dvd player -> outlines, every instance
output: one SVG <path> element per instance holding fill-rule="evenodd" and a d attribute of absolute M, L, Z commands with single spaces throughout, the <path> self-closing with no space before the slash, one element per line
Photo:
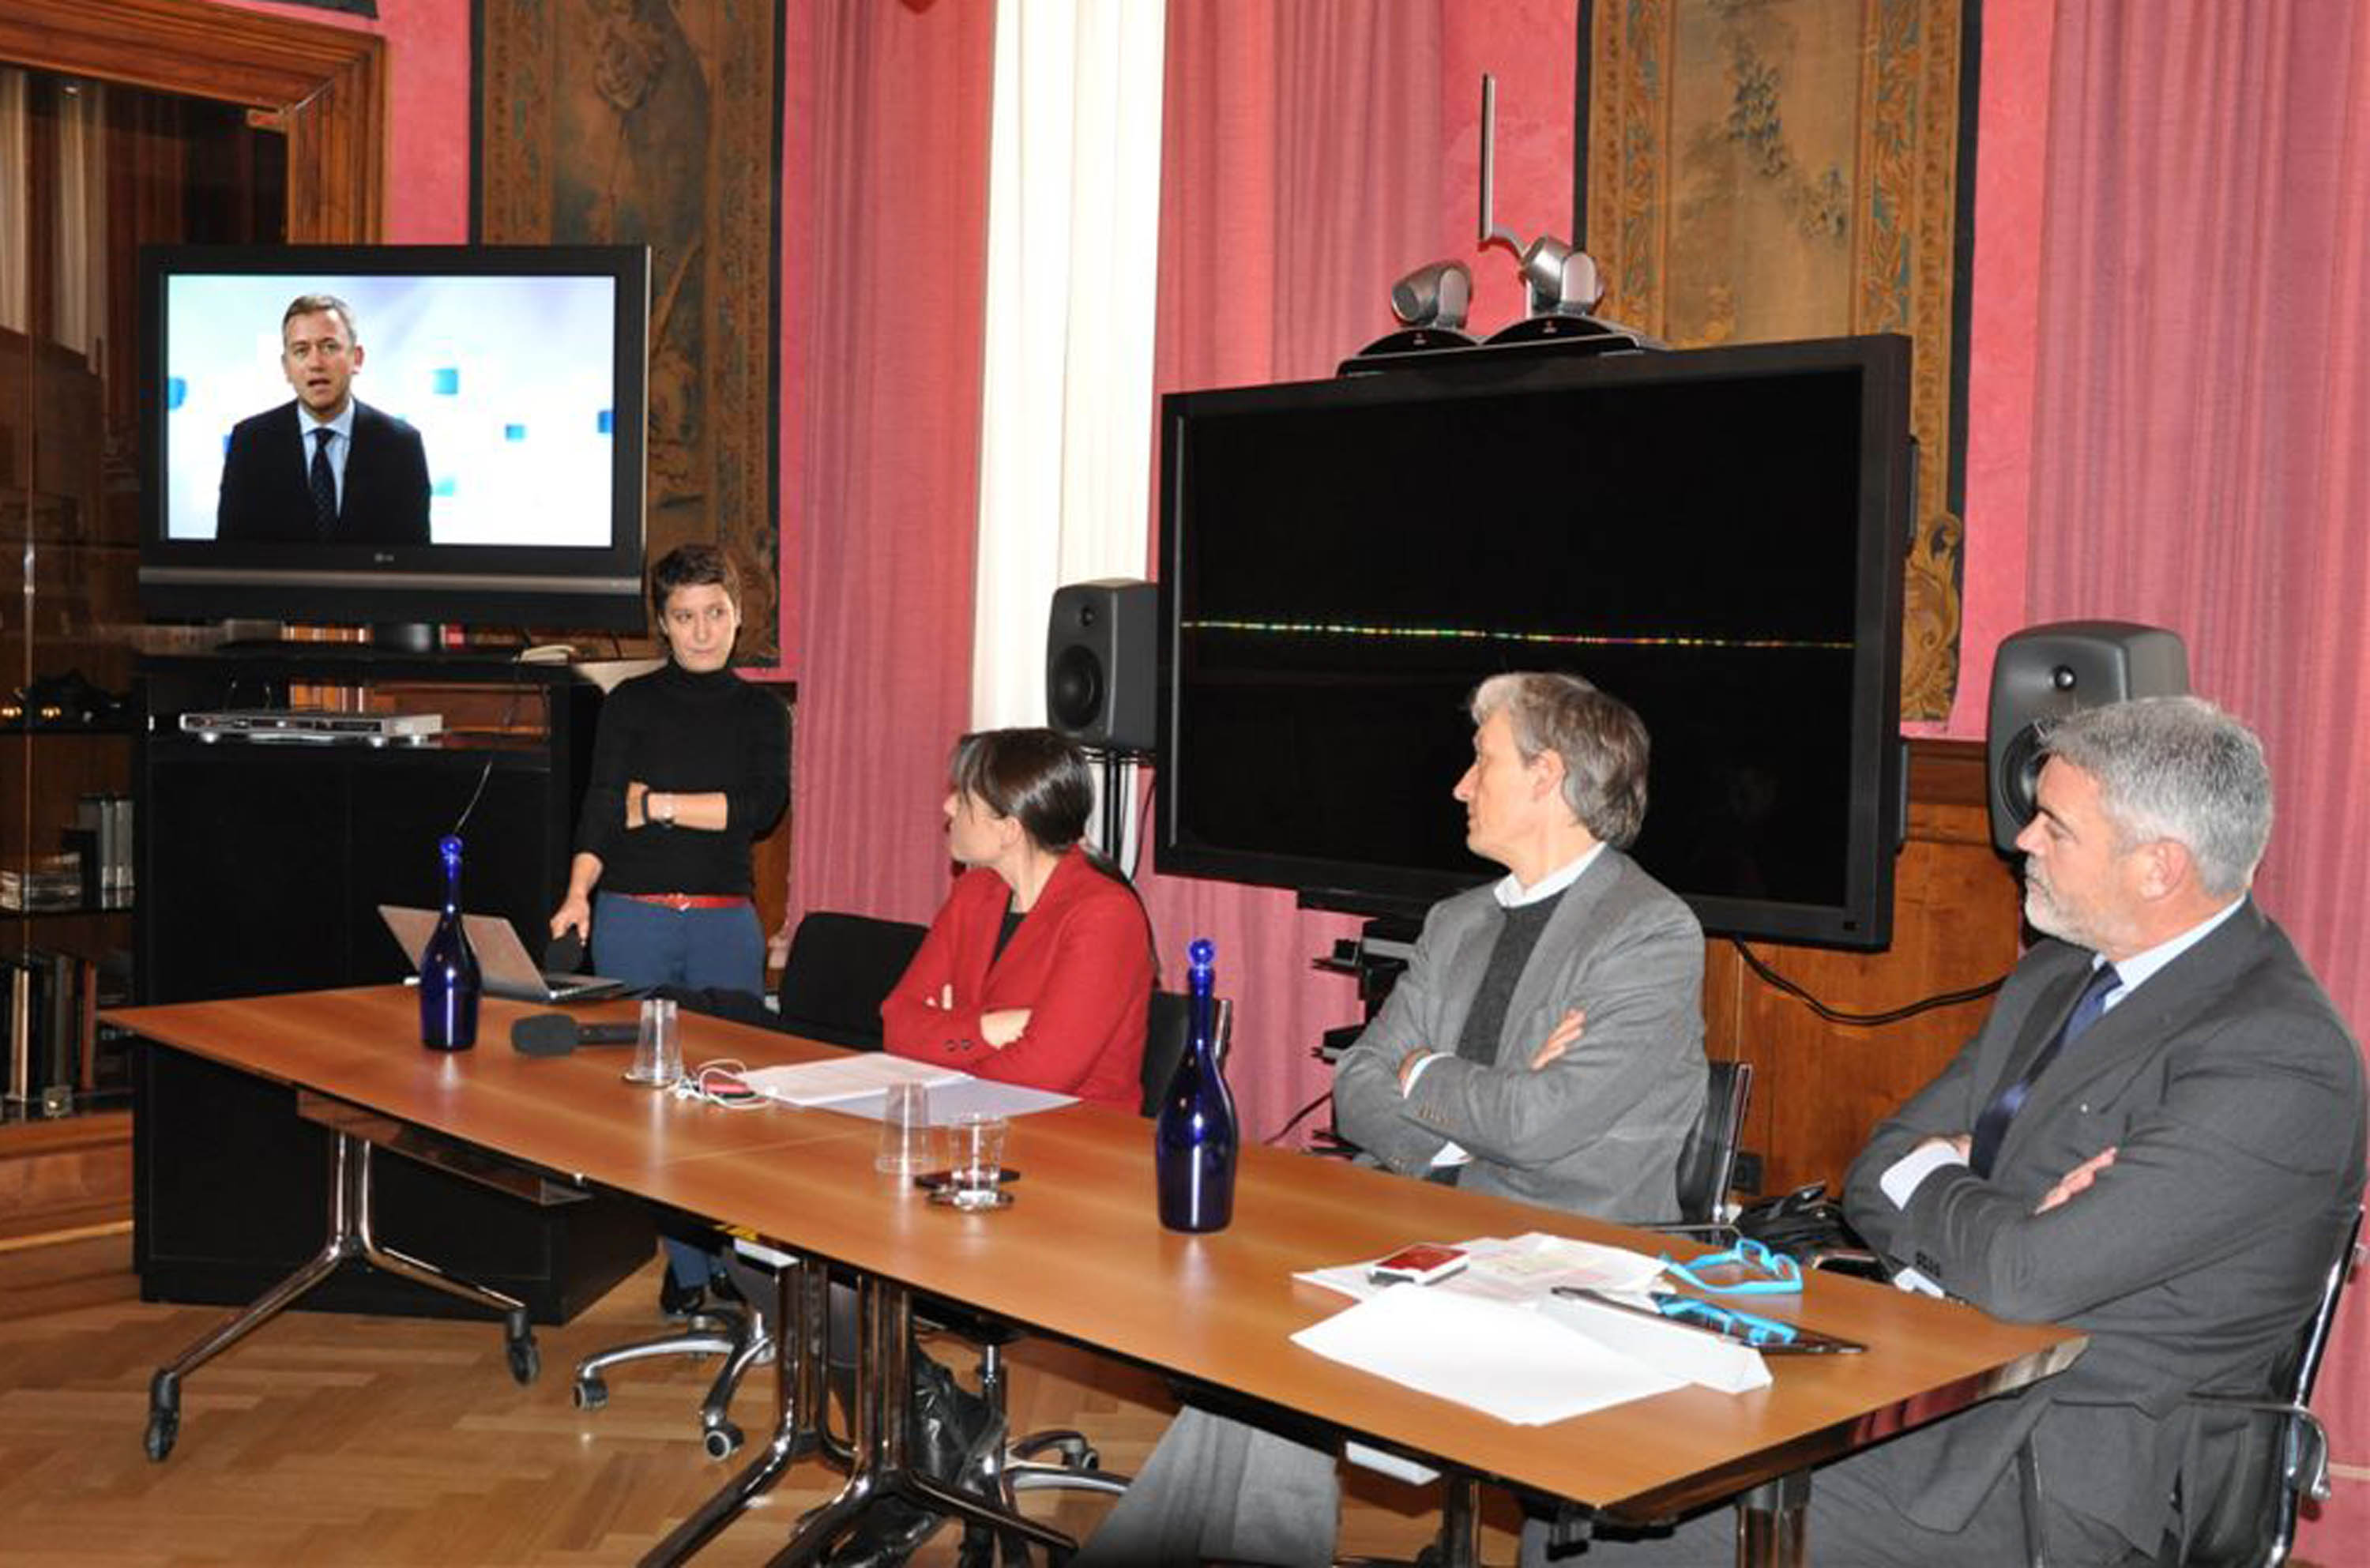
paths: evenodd
<path fill-rule="evenodd" d="M 305 709 L 260 709 L 184 712 L 179 721 L 179 730 L 209 743 L 228 739 L 270 743 L 355 744 L 381 746 L 391 744 L 423 745 L 442 732 L 442 714 L 371 713 Z"/>

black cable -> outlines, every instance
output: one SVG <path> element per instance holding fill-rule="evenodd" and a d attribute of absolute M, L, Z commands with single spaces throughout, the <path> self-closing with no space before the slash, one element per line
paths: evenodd
<path fill-rule="evenodd" d="M 495 761 L 495 751 L 489 747 L 478 779 L 468 800 L 450 831 L 449 836 L 460 836 L 489 783 Z M 496 728 L 496 739 L 508 733 L 516 716 L 523 687 L 514 684 L 511 687 L 510 700 Z M 514 664 L 523 663 L 523 648 L 521 656 L 514 656 L 511 663 Z"/>
<path fill-rule="evenodd" d="M 1779 974 L 1738 939 L 1731 936 L 1731 943 L 1754 973 L 1772 987 L 1802 1002 L 1819 1018 L 1838 1024 L 1867 1027 L 1894 1023 L 1933 1009 L 1980 1000 L 2000 990 L 2007 974 L 1970 988 L 1934 995 L 1892 1009 L 1866 1014 L 1845 1012 L 1824 1004 L 1799 985 Z"/>
<path fill-rule="evenodd" d="M 1292 1116 L 1283 1126 L 1262 1141 L 1267 1146 L 1274 1146 L 1288 1135 L 1302 1122 L 1332 1099 L 1332 1092 L 1329 1089 Z"/>

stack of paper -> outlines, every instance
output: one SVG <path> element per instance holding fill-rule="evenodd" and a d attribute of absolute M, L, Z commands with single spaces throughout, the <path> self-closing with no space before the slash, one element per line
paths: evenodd
<path fill-rule="evenodd" d="M 1682 1387 L 1686 1379 L 1572 1332 L 1530 1308 L 1428 1286 L 1399 1285 L 1294 1335 L 1294 1341 L 1315 1353 L 1518 1424 L 1544 1424 Z"/>
<path fill-rule="evenodd" d="M 1358 1304 L 1293 1336 L 1294 1343 L 1327 1357 L 1519 1424 L 1544 1424 L 1692 1383 L 1731 1394 L 1766 1386 L 1772 1380 L 1759 1351 L 1674 1322 L 1552 1295 L 1558 1286 L 1633 1295 L 1649 1289 L 1662 1274 L 1660 1261 L 1634 1251 L 1536 1233 L 1513 1239 L 1479 1238 L 1457 1244 L 1470 1255 L 1467 1269 L 1434 1285 L 1376 1286 L 1366 1278 L 1367 1262 L 1345 1265 L 1295 1276 L 1353 1297 Z"/>
<path fill-rule="evenodd" d="M 1557 1286 L 1621 1292 L 1640 1292 L 1652 1286 L 1662 1274 L 1660 1260 L 1636 1251 L 1542 1233 L 1528 1233 L 1513 1239 L 1478 1238 L 1452 1244 L 1467 1253 L 1468 1267 L 1432 1287 L 1492 1299 L 1521 1302 L 1537 1301 Z M 1364 1301 L 1385 1289 L 1368 1279 L 1369 1262 L 1310 1271 L 1295 1277 Z"/>
<path fill-rule="evenodd" d="M 920 1083 L 933 1088 L 959 1081 L 967 1076 L 957 1070 L 877 1052 L 836 1057 L 823 1061 L 755 1069 L 741 1075 L 747 1086 L 758 1094 L 800 1107 L 833 1106 L 840 1102 L 882 1096 L 892 1083 Z"/>
<path fill-rule="evenodd" d="M 930 1089 L 931 1121 L 942 1124 L 966 1113 L 1018 1116 L 1075 1103 L 1075 1096 L 973 1078 L 960 1071 L 878 1052 L 822 1061 L 755 1069 L 741 1075 L 752 1091 L 784 1103 L 878 1120 L 884 1114 L 886 1090 L 895 1083 L 919 1083 Z"/>

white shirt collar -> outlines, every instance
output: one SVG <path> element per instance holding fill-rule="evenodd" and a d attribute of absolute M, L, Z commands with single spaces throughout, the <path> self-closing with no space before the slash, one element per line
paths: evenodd
<path fill-rule="evenodd" d="M 331 430 L 343 439 L 351 441 L 357 403 L 350 395 L 343 409 L 335 419 L 326 421 L 316 420 L 300 401 L 298 405 L 301 430 L 305 440 L 309 445 L 314 430 L 325 428 Z"/>
<path fill-rule="evenodd" d="M 1525 889 L 1511 872 L 1493 885 L 1492 892 L 1501 907 L 1513 908 L 1534 904 L 1559 894 L 1578 879 L 1598 857 L 1605 846 L 1600 841 L 1576 859 Z"/>
<path fill-rule="evenodd" d="M 2225 923 L 2247 900 L 2243 894 L 2208 917 L 2166 941 L 2115 963 L 2120 987 L 2110 994 L 2105 1005 L 2109 1009 L 2123 1001 L 2142 984 Z M 2094 954 L 2093 971 L 2105 960 Z"/>

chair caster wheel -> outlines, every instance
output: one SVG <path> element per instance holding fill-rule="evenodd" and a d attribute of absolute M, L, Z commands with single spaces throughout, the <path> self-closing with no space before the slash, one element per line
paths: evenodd
<path fill-rule="evenodd" d="M 605 1382 L 597 1378 L 586 1378 L 576 1380 L 571 1389 L 571 1397 L 574 1406 L 581 1410 L 598 1410 L 605 1406 L 609 1396 Z"/>
<path fill-rule="evenodd" d="M 539 1349 L 532 1334 L 528 1333 L 509 1340 L 506 1348 L 508 1365 L 514 1381 L 522 1386 L 533 1384 L 539 1375 L 540 1364 Z"/>
<path fill-rule="evenodd" d="M 729 1458 L 742 1447 L 744 1440 L 743 1432 L 738 1425 L 727 1421 L 708 1429 L 703 1435 L 703 1444 L 706 1453 L 710 1458 L 721 1460 Z"/>
<path fill-rule="evenodd" d="M 147 1458 L 153 1462 L 161 1462 L 168 1457 L 177 1440 L 178 1423 L 178 1412 L 157 1410 L 151 1412 L 144 1435 L 144 1447 Z"/>

